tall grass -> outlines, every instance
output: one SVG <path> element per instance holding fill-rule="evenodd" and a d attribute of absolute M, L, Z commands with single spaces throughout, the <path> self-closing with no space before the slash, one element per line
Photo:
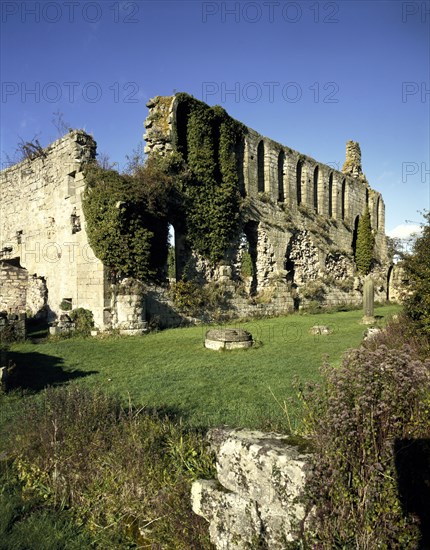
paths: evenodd
<path fill-rule="evenodd" d="M 53 511 L 61 523 L 58 531 L 63 539 L 68 536 L 70 525 L 64 520 L 65 514 L 77 526 L 86 526 L 81 535 L 87 542 L 91 540 L 99 548 L 126 548 L 136 546 L 150 548 L 201 549 L 210 548 L 205 521 L 192 513 L 189 494 L 192 479 L 214 476 L 212 457 L 208 454 L 201 436 L 149 411 L 124 409 L 119 401 L 103 392 L 72 386 L 46 390 L 41 399 L 23 402 L 21 411 L 3 444 L 3 450 L 9 461 L 8 473 L 20 482 L 22 496 L 0 504 L 3 510 L 0 539 L 9 541 L 12 549 L 15 539 L 25 546 L 26 537 L 46 527 L 46 536 L 54 540 L 57 532 L 48 512 Z M 19 511 L 20 501 L 34 503 L 31 519 Z M 57 548 L 51 542 L 46 548 Z M 43 504 L 43 513 L 36 510 Z"/>

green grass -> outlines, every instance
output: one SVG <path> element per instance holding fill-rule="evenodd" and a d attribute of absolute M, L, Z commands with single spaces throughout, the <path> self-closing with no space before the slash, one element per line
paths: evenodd
<path fill-rule="evenodd" d="M 288 428 L 285 414 L 276 401 L 287 402 L 293 428 L 298 425 L 300 414 L 293 384 L 296 377 L 302 381 L 319 379 L 319 368 L 325 360 L 338 365 L 345 350 L 359 345 L 365 328 L 360 322 L 362 311 L 353 311 L 312 315 L 295 315 L 230 325 L 250 330 L 258 344 L 249 350 L 216 352 L 203 348 L 204 334 L 209 327 L 195 327 L 169 330 L 140 337 L 78 338 L 49 341 L 37 344 L 28 342 L 12 345 L 9 358 L 17 364 L 21 387 L 37 391 L 45 386 L 65 383 L 84 384 L 119 394 L 124 401 L 131 400 L 135 405 L 155 408 L 194 427 L 206 427 L 220 425 L 282 429 Z M 381 324 L 399 310 L 398 305 L 378 307 L 375 311 Z M 315 324 L 329 325 L 334 330 L 330 336 L 312 336 L 308 330 Z"/>

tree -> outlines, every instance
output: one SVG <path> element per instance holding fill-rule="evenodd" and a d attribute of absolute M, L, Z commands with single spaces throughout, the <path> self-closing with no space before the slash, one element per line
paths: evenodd
<path fill-rule="evenodd" d="M 358 271 L 363 275 L 367 275 L 371 270 L 373 258 L 373 252 L 375 240 L 372 230 L 370 218 L 370 213 L 367 206 L 366 209 L 358 224 L 355 254 L 355 260 Z"/>
<path fill-rule="evenodd" d="M 430 212 L 423 213 L 428 224 L 423 225 L 423 230 L 421 236 L 417 238 L 414 245 L 412 254 L 405 257 L 403 264 L 408 282 L 408 287 L 410 292 L 405 301 L 405 310 L 407 314 L 417 325 L 420 332 L 425 334 L 430 340 L 430 233 Z"/>

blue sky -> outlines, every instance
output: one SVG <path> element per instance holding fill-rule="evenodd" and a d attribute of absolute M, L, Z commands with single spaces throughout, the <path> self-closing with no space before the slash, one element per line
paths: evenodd
<path fill-rule="evenodd" d="M 230 114 L 261 133 L 322 162 L 342 167 L 347 139 L 361 142 L 363 169 L 372 187 L 382 192 L 386 205 L 386 229 L 390 232 L 408 220 L 421 221 L 419 211 L 430 208 L 429 138 L 430 118 L 430 2 L 376 1 L 276 1 L 246 2 L 70 0 L 1 1 L 1 151 L 3 163 L 13 152 L 19 139 L 30 140 L 37 134 L 43 146 L 59 137 L 52 120 L 58 110 L 71 127 L 84 129 L 95 136 L 99 152 L 106 153 L 122 168 L 127 154 L 137 147 L 144 133 L 143 122 L 147 114 L 146 103 L 150 97 L 185 91 L 210 104 L 221 104 Z"/>

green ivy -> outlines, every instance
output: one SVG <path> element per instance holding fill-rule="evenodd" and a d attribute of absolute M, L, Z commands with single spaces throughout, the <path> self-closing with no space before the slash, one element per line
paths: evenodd
<path fill-rule="evenodd" d="M 168 236 L 167 219 L 181 227 L 190 248 L 215 264 L 221 261 L 238 234 L 240 223 L 240 198 L 238 175 L 238 152 L 246 127 L 233 119 L 220 106 L 210 107 L 185 94 L 178 94 L 177 101 L 184 103 L 187 112 L 186 125 L 186 154 L 172 153 L 166 160 L 152 154 L 143 167 L 139 166 L 130 174 L 120 174 L 113 170 L 104 170 L 94 163 L 89 165 L 86 170 L 87 187 L 83 198 L 83 208 L 87 226 L 88 240 L 95 254 L 111 271 L 117 278 L 132 277 L 142 280 L 164 277 L 168 251 L 167 240 Z"/>
<path fill-rule="evenodd" d="M 184 161 L 188 177 L 184 180 L 183 189 L 187 239 L 191 248 L 215 264 L 222 259 L 237 234 L 239 227 L 240 198 L 237 168 L 238 163 L 237 148 L 244 134 L 244 126 L 227 115 L 224 109 L 218 106 L 210 107 L 185 94 L 177 94 L 178 101 L 186 102 L 188 114 L 187 133 L 187 157 Z"/>
<path fill-rule="evenodd" d="M 368 207 L 366 209 L 358 224 L 356 245 L 355 256 L 355 260 L 358 271 L 363 275 L 366 275 L 370 272 L 372 265 L 375 240 L 371 227 L 370 214 Z"/>
<path fill-rule="evenodd" d="M 144 205 L 136 198 L 132 197 L 131 188 L 132 178 L 128 176 L 123 176 L 112 170 L 103 170 L 96 166 L 92 166 L 86 172 L 87 187 L 83 199 L 83 209 L 87 225 L 87 231 L 89 243 L 97 257 L 114 273 L 120 277 L 132 276 L 144 279 L 155 273 L 150 267 L 150 241 L 154 234 L 145 228 L 142 212 Z"/>
<path fill-rule="evenodd" d="M 160 274 L 167 256 L 167 221 L 160 201 L 164 200 L 159 190 L 150 184 L 149 177 L 157 179 L 149 170 L 134 176 L 120 174 L 113 170 L 105 170 L 93 164 L 87 167 L 85 176 L 87 184 L 83 199 L 83 206 L 89 243 L 97 257 L 110 269 L 112 274 L 119 278 L 132 277 L 143 280 L 148 280 Z"/>

